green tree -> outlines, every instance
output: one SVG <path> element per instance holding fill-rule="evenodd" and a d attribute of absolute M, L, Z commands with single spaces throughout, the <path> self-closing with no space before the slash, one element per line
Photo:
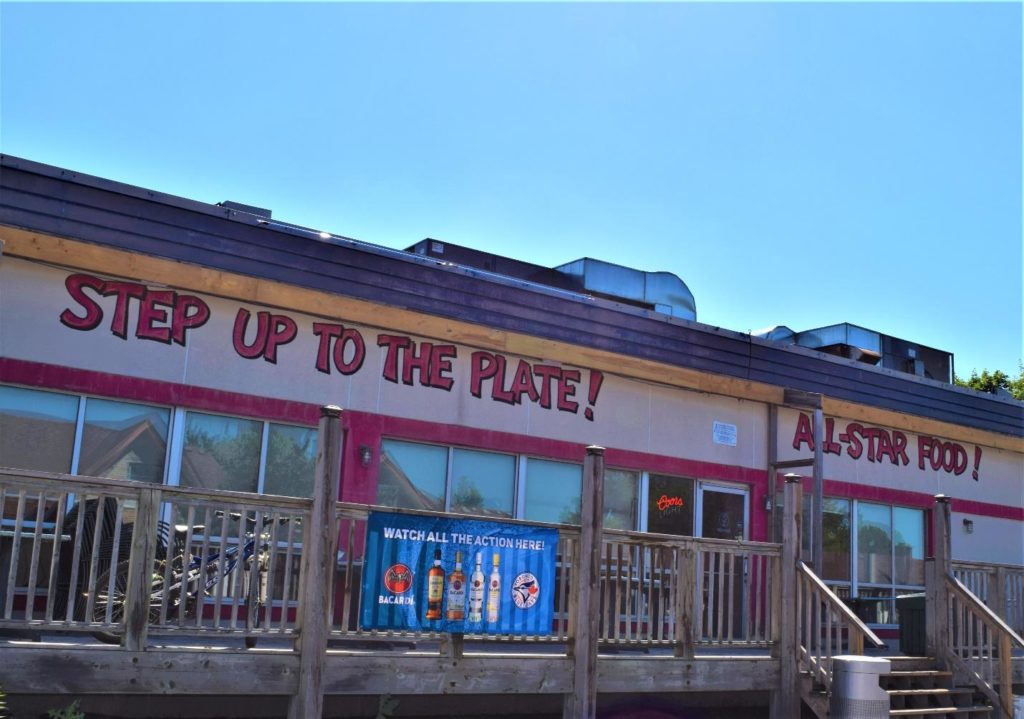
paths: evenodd
<path fill-rule="evenodd" d="M 965 380 L 959 377 L 954 376 L 954 383 L 959 386 L 967 387 L 976 390 L 995 394 L 1001 389 L 1010 393 L 1017 401 L 1024 401 L 1024 363 L 1020 363 L 1017 376 L 1013 378 L 1000 370 L 990 371 L 986 369 L 979 374 L 977 370 L 973 370 L 970 377 Z"/>

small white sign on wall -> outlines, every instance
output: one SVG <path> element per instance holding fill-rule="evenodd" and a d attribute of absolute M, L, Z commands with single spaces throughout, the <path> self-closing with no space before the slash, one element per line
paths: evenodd
<path fill-rule="evenodd" d="M 714 443 L 730 446 L 736 446 L 737 442 L 737 425 L 717 421 L 713 421 L 713 439 Z"/>

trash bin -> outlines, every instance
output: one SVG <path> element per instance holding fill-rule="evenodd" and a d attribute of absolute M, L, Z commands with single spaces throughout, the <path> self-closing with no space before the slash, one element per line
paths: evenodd
<path fill-rule="evenodd" d="M 926 656 L 927 652 L 926 623 L 926 595 L 922 593 L 901 596 L 896 598 L 899 628 L 899 640 L 901 653 L 911 656 Z"/>
<path fill-rule="evenodd" d="M 891 663 L 888 659 L 860 656 L 835 656 L 832 661 L 832 672 L 833 678 L 829 709 L 831 719 L 888 719 L 890 710 L 890 699 L 888 694 L 880 685 L 880 675 L 891 672 Z"/>

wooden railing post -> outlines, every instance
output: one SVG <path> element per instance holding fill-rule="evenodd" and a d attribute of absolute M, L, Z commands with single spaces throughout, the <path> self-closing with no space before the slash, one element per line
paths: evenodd
<path fill-rule="evenodd" d="M 125 648 L 132 651 L 144 651 L 147 639 L 152 582 L 152 575 L 155 559 L 157 525 L 161 501 L 160 489 L 145 487 L 140 490 L 131 543 L 126 591 L 126 605 L 124 615 L 125 628 L 122 643 Z"/>
<path fill-rule="evenodd" d="M 936 496 L 931 518 L 933 555 L 926 560 L 925 566 L 926 594 L 926 643 L 927 653 L 934 658 L 941 670 L 946 668 L 946 649 L 948 641 L 948 621 L 947 610 L 948 602 L 946 578 L 951 569 L 950 546 L 950 497 L 940 494 Z"/>
<path fill-rule="evenodd" d="M 688 542 L 677 550 L 676 581 L 675 632 L 676 630 L 674 653 L 676 657 L 689 659 L 694 657 L 697 629 L 700 625 L 700 620 L 695 615 L 695 594 L 699 587 L 700 580 L 697 574 L 697 554 L 692 543 Z"/>
<path fill-rule="evenodd" d="M 330 612 L 339 528 L 335 509 L 338 496 L 342 450 L 341 409 L 334 406 L 321 407 L 312 506 L 305 531 L 301 560 L 301 578 L 304 583 L 301 589 L 297 621 L 299 637 L 296 643 L 300 663 L 297 689 L 289 704 L 288 719 L 318 719 L 323 713 L 322 671 L 330 625 Z"/>
<path fill-rule="evenodd" d="M 800 699 L 798 654 L 799 650 L 797 604 L 797 563 L 800 559 L 802 504 L 801 476 L 788 473 L 784 489 L 781 570 L 780 585 L 778 590 L 781 594 L 779 647 L 780 679 L 779 689 L 772 693 L 771 719 L 789 719 L 800 716 Z"/>
<path fill-rule="evenodd" d="M 988 587 L 988 605 L 996 615 L 1008 623 L 1011 623 L 1008 614 L 1007 587 L 1007 568 L 1003 566 L 996 566 L 993 574 L 988 574 L 988 581 L 995 582 Z"/>
<path fill-rule="evenodd" d="M 563 715 L 564 719 L 591 719 L 595 718 L 597 692 L 596 677 L 600 614 L 600 570 L 603 521 L 604 451 L 603 447 L 591 446 L 586 449 L 583 473 L 583 488 L 581 500 L 581 526 L 575 587 L 575 636 L 568 646 L 573 659 L 573 692 L 564 696 Z"/>

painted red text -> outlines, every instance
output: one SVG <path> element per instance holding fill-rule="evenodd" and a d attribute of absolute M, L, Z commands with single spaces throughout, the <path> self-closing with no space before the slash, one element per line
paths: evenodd
<path fill-rule="evenodd" d="M 377 345 L 385 348 L 383 377 L 390 382 L 414 385 L 414 375 L 418 375 L 419 384 L 423 386 L 451 390 L 455 380 L 451 377 L 452 367 L 452 360 L 457 357 L 456 347 L 450 344 L 438 345 L 428 342 L 417 342 L 406 336 L 378 334 Z"/>
<path fill-rule="evenodd" d="M 332 357 L 334 366 L 341 375 L 352 375 L 361 368 L 366 356 L 365 342 L 360 332 L 353 328 L 347 328 L 342 325 L 325 323 L 313 323 L 313 334 L 320 338 L 315 366 L 318 371 L 329 374 L 331 370 L 329 361 Z"/>
<path fill-rule="evenodd" d="M 110 329 L 113 334 L 127 340 L 129 328 L 129 309 L 134 300 L 138 310 L 134 328 L 134 337 L 168 344 L 175 343 L 185 346 L 187 331 L 204 325 L 210 319 L 210 309 L 204 301 L 194 295 L 180 294 L 170 290 L 152 290 L 142 284 L 118 281 L 106 281 L 87 274 L 73 274 L 66 278 L 65 285 L 69 294 L 84 313 L 81 317 L 72 308 L 64 309 L 59 318 L 61 323 L 72 329 L 89 332 L 101 325 L 104 319 L 104 307 L 87 293 L 87 289 L 99 297 L 115 297 L 113 311 L 110 315 Z"/>
<path fill-rule="evenodd" d="M 910 465 L 907 436 L 902 432 L 879 427 L 865 426 L 856 422 L 847 423 L 843 431 L 837 434 L 834 418 L 826 418 L 822 444 L 824 453 L 841 455 L 845 447 L 846 455 L 855 460 L 865 457 L 869 462 L 881 462 L 887 459 L 889 463 L 898 466 Z M 934 471 L 944 471 L 958 476 L 964 473 L 969 465 L 968 451 L 960 444 L 926 436 L 919 436 L 917 444 L 917 465 L 922 471 L 929 467 Z M 792 445 L 794 449 L 808 448 L 813 449 L 815 441 L 811 416 L 802 412 L 798 418 Z M 977 481 L 981 458 L 981 447 L 975 447 L 973 478 Z"/>

